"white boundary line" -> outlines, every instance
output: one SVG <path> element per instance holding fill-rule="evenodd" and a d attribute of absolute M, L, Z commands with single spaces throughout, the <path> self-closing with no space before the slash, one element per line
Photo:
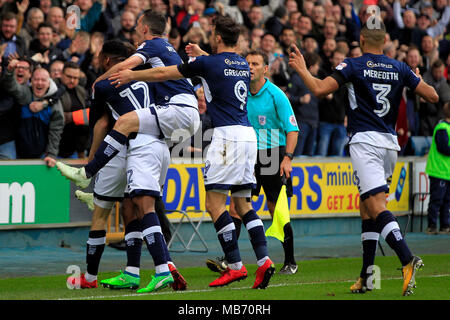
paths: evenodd
<path fill-rule="evenodd" d="M 146 293 L 138 294 L 136 293 L 120 295 L 89 296 L 88 297 L 70 298 L 61 298 L 56 300 L 92 300 L 112 298 L 131 297 L 140 297 L 148 295 L 159 295 L 176 294 L 181 295 L 187 293 L 215 292 L 218 289 L 199 289 L 197 290 L 175 291 L 169 291 L 150 293 Z M 275 284 L 269 286 L 271 287 L 293 286 L 325 284 L 330 283 L 352 282 L 355 280 L 343 280 L 341 281 L 332 281 L 318 282 L 296 283 L 287 283 Z M 441 275 L 436 275 L 422 276 L 418 278 L 430 278 L 449 277 L 450 274 L 445 274 Z M 249 287 L 239 287 L 235 288 L 228 288 L 228 290 L 239 290 L 252 289 Z M 395 277 L 391 278 L 380 279 L 382 280 L 398 280 L 403 278 L 401 277 Z M 123 290 L 128 290 L 126 289 L 120 289 Z M 118 290 L 112 290 L 115 291 L 120 291 Z"/>

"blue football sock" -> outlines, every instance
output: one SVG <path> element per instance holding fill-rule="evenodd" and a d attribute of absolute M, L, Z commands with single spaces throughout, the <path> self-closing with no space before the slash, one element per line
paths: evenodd
<path fill-rule="evenodd" d="M 230 264 L 233 264 L 241 262 L 241 259 L 237 241 L 236 231 L 235 226 L 231 217 L 228 212 L 229 211 L 224 211 L 214 224 L 217 234 L 219 241 L 224 252 L 226 261 Z"/>
<path fill-rule="evenodd" d="M 147 246 L 148 250 L 154 261 L 155 267 L 167 264 L 164 246 L 166 246 L 162 233 L 160 225 L 157 216 L 153 211 L 144 215 L 142 222 L 143 236 Z"/>
<path fill-rule="evenodd" d="M 361 278 L 368 278 L 368 268 L 374 264 L 377 247 L 379 237 L 379 233 L 377 231 L 377 226 L 375 221 L 371 219 L 362 220 L 362 231 L 361 236 L 363 255 L 363 263 L 360 275 Z"/>
<path fill-rule="evenodd" d="M 391 248 L 395 251 L 401 262 L 403 266 L 407 265 L 411 260 L 413 256 L 408 247 L 401 233 L 400 228 L 396 220 L 396 219 L 390 211 L 386 210 L 378 215 L 376 219 L 377 227 L 378 231 L 382 236 Z"/>
<path fill-rule="evenodd" d="M 246 213 L 243 217 L 243 222 L 249 234 L 251 243 L 257 259 L 258 261 L 264 258 L 264 257 L 268 257 L 267 243 L 263 224 L 261 220 L 254 210 L 250 210 L 250 211 Z"/>

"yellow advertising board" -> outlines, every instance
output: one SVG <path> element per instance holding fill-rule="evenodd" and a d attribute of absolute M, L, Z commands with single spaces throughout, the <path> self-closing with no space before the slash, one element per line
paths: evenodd
<path fill-rule="evenodd" d="M 303 215 L 330 215 L 359 214 L 359 193 L 354 181 L 351 162 L 316 162 L 298 163 L 294 162 L 292 174 L 293 190 L 293 197 L 289 199 L 291 216 L 294 218 Z M 203 164 L 172 164 L 169 169 L 166 180 L 163 196 L 167 210 L 179 210 L 188 211 L 205 209 L 205 193 L 203 175 Z M 393 212 L 404 212 L 409 210 L 409 192 L 410 187 L 409 180 L 410 170 L 408 162 L 398 162 L 393 173 L 389 196 L 388 209 Z M 261 217 L 269 216 L 266 199 L 263 191 L 260 196 L 252 198 L 253 207 Z M 193 213 L 192 217 L 201 216 L 201 213 Z"/>

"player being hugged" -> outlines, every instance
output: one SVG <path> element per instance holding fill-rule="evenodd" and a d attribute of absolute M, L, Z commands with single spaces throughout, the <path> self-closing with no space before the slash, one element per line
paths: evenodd
<path fill-rule="evenodd" d="M 438 96 L 434 89 L 421 80 L 417 69 L 415 74 L 406 64 L 383 55 L 383 47 L 386 40 L 386 30 L 383 22 L 373 15 L 363 27 L 360 34 L 360 43 L 364 54 L 357 58 L 347 58 L 337 67 L 332 75 L 322 80 L 313 77 L 306 68 L 304 58 L 295 45 L 290 55 L 289 64 L 300 76 L 311 92 L 319 98 L 334 92 L 342 85 L 348 86 L 350 107 L 347 111 L 348 121 L 349 151 L 361 200 L 361 207 L 363 251 L 363 265 L 368 267 L 373 265 L 377 241 L 370 241 L 368 246 L 365 240 L 378 240 L 379 233 L 396 253 L 402 264 L 403 281 L 402 295 L 410 295 L 415 284 L 415 271 L 424 265 L 420 258 L 412 255 L 402 235 L 395 217 L 386 207 L 386 198 L 385 193 L 389 191 L 387 180 L 392 174 L 397 160 L 397 153 L 400 149 L 395 131 L 395 127 L 402 91 L 405 85 L 429 102 L 434 103 L 438 101 Z M 359 280 L 361 285 L 366 286 L 367 271 L 364 267 Z"/>
<path fill-rule="evenodd" d="M 118 86 L 133 80 L 150 81 L 166 81 L 199 76 L 203 84 L 207 106 L 214 129 L 212 140 L 206 156 L 204 176 L 206 193 L 206 208 L 212 219 L 217 232 L 219 241 L 229 264 L 227 270 L 217 279 L 210 283 L 211 287 L 223 286 L 235 281 L 247 278 L 247 271 L 241 260 L 234 223 L 226 208 L 226 200 L 230 190 L 238 213 L 242 218 L 250 236 L 250 240 L 256 255 L 258 267 L 253 288 L 266 288 L 275 269 L 269 257 L 263 223 L 252 207 L 250 202 L 251 192 L 255 185 L 254 168 L 257 155 L 257 140 L 254 130 L 248 120 L 246 107 L 250 80 L 249 66 L 245 59 L 236 53 L 236 46 L 239 34 L 239 27 L 231 18 L 220 16 L 215 20 L 210 38 L 210 42 L 215 54 L 208 56 L 200 56 L 190 63 L 139 71 L 123 70 L 109 78 Z"/>

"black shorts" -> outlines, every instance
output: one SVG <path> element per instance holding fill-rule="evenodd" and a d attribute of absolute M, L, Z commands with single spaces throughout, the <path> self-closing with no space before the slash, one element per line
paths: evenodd
<path fill-rule="evenodd" d="M 268 201 L 276 203 L 282 186 L 282 180 L 280 174 L 280 166 L 285 154 L 285 146 L 280 147 L 264 150 L 258 150 L 257 161 L 255 167 L 255 175 L 257 183 L 257 188 L 252 190 L 252 196 L 259 196 L 262 186 Z M 287 179 L 286 190 L 288 198 L 293 196 L 292 180 L 291 177 Z M 263 168 L 267 169 L 272 167 L 276 165 L 276 173 L 270 174 L 264 174 L 264 170 L 261 172 Z"/>

